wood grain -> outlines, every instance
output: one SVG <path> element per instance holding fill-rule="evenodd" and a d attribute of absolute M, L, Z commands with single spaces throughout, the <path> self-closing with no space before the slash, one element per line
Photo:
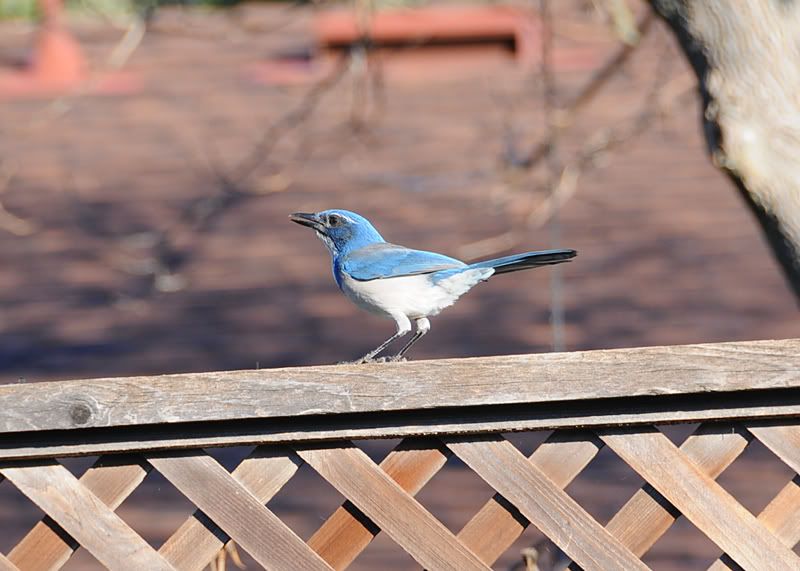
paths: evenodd
<path fill-rule="evenodd" d="M 520 405 L 493 405 L 426 410 L 377 412 L 360 414 L 304 416 L 254 420 L 233 420 L 210 423 L 185 423 L 42 432 L 0 434 L 0 460 L 8 460 L 236 445 L 275 444 L 294 442 L 421 436 L 472 433 L 489 433 L 568 428 L 643 425 L 658 423 L 717 421 L 785 417 L 800 418 L 800 389 L 742 391 L 715 394 L 713 399 L 703 399 L 691 394 L 654 397 L 611 398 L 569 402 Z"/>
<path fill-rule="evenodd" d="M 342 444 L 341 447 L 316 447 L 296 448 L 299 455 L 333 486 L 356 506 L 420 564 L 433 571 L 443 570 L 464 571 L 471 569 L 489 569 L 448 530 L 360 450 L 351 444 Z"/>
<path fill-rule="evenodd" d="M 369 544 L 380 530 L 374 523 L 348 500 L 330 516 L 308 541 L 308 545 L 336 570 L 346 569 L 353 561 Z M 450 453 L 438 440 L 417 439 L 402 441 L 378 466 L 405 491 L 413 496 L 445 465 Z"/>
<path fill-rule="evenodd" d="M 101 458 L 80 477 L 79 482 L 113 511 L 143 482 L 151 467 L 138 456 L 107 456 Z M 53 571 L 62 567 L 78 547 L 78 543 L 51 518 L 47 516 L 19 541 L 9 554 L 9 559 L 19 567 L 28 571 Z"/>
<path fill-rule="evenodd" d="M 566 493 L 529 462 L 512 444 L 501 437 L 475 437 L 443 439 L 450 449 L 491 486 L 511 502 L 526 517 L 568 555 L 585 569 L 603 571 L 614 569 L 623 570 L 648 570 L 644 564 L 609 533 Z"/>
<path fill-rule="evenodd" d="M 459 532 L 458 538 L 488 565 L 493 564 L 516 540 L 530 523 L 523 515 L 500 494 L 495 494 Z M 603 445 L 591 432 L 563 430 L 555 432 L 533 452 L 528 460 L 557 486 L 563 489 L 580 473 L 597 454 Z"/>
<path fill-rule="evenodd" d="M 800 388 L 800 339 L 660 347 L 366 365 L 313 367 L 22 384 L 0 385 L 0 433 L 210 421 L 413 410 L 494 405 L 545 403 L 639 396 L 732 392 L 747 390 Z"/>
<path fill-rule="evenodd" d="M 635 493 L 607 524 L 606 529 L 617 538 L 636 555 L 641 556 L 649 550 L 677 519 L 679 512 L 657 491 L 650 484 L 646 484 Z M 715 479 L 744 451 L 751 439 L 750 434 L 732 424 L 717 424 L 701 425 L 680 447 L 681 452 L 690 460 L 706 475 Z M 570 569 L 576 571 L 580 568 L 573 564 Z"/>
<path fill-rule="evenodd" d="M 132 569 L 165 570 L 174 569 L 165 560 L 93 493 L 88 490 L 65 468 L 54 461 L 11 466 L 6 464 L 0 470 L 17 488 L 36 504 L 84 547 L 99 561 L 109 569 L 124 571 Z"/>
<path fill-rule="evenodd" d="M 792 548 L 800 541 L 800 476 L 795 476 L 768 505 L 757 518 L 780 539 L 787 547 Z M 739 568 L 726 554 L 708 567 L 709 571 L 721 571 L 725 570 L 738 571 Z"/>
<path fill-rule="evenodd" d="M 312 570 L 328 570 L 332 569 L 290 529 L 214 459 L 202 451 L 164 454 L 152 453 L 146 456 L 149 462 L 192 502 L 265 568 L 281 570 L 297 569 Z"/>
<path fill-rule="evenodd" d="M 739 564 L 749 570 L 775 571 L 779 569 L 793 570 L 800 569 L 800 557 L 787 548 L 761 523 L 718 484 L 706 475 L 657 429 L 615 429 L 598 432 L 606 444 L 678 509 L 686 517 Z"/>
<path fill-rule="evenodd" d="M 183 571 L 199 571 L 206 567 L 228 540 L 229 536 L 199 509 L 158 549 L 162 556 L 174 566 Z M 269 501 L 291 478 L 302 464 L 302 460 L 289 448 L 279 447 L 258 447 L 236 467 L 232 474 L 235 479 L 263 504 Z"/>

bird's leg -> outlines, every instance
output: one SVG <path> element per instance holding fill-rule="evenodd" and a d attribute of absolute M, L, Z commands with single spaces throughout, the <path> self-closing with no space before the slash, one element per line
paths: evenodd
<path fill-rule="evenodd" d="M 397 326 L 397 332 L 376 348 L 369 352 L 360 359 L 355 362 L 358 363 L 367 363 L 373 360 L 373 358 L 387 347 L 391 343 L 395 340 L 407 334 L 411 331 L 411 324 L 408 318 L 403 313 L 391 316 L 395 319 Z"/>
<path fill-rule="evenodd" d="M 428 319 L 423 317 L 416 320 L 416 331 L 412 338 L 408 342 L 397 354 L 390 358 L 391 361 L 397 361 L 401 360 L 410 347 L 430 330 L 430 323 Z"/>

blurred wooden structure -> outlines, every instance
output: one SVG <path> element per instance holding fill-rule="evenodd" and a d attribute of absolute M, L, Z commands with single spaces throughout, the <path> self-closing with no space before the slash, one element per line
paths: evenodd
<path fill-rule="evenodd" d="M 712 569 L 742 568 L 755 570 L 800 569 L 800 559 L 792 549 L 800 539 L 800 479 L 796 475 L 756 518 L 714 480 L 757 438 L 796 472 L 800 471 L 800 339 L 352 366 L 339 366 L 91 380 L 0 386 L 0 473 L 47 514 L 7 555 L 0 555 L 0 569 L 59 569 L 80 546 L 111 569 L 202 569 L 231 538 L 267 569 L 345 569 L 378 533 L 385 532 L 426 569 L 487 569 L 530 524 L 536 526 L 584 570 L 646 569 L 640 558 L 680 515 L 686 517 L 726 553 Z M 197 511 L 156 551 L 113 512 L 153 469 L 161 473 L 197 507 Z M 452 533 L 413 498 L 453 454 L 498 492 L 457 534 Z M 563 490 L 606 445 L 648 482 L 603 527 Z M 348 499 L 305 543 L 265 505 L 305 462 Z M 233 444 L 258 445 L 230 474 L 202 448 Z M 378 466 L 351 442 L 352 438 L 405 437 Z M 501 435 L 509 431 L 555 429 L 528 458 Z M 702 423 L 678 448 L 654 426 L 654 423 Z M 58 457 L 100 454 L 100 459 L 78 479 L 57 461 Z"/>
<path fill-rule="evenodd" d="M 347 49 L 362 40 L 368 40 L 373 48 L 397 48 L 407 50 L 416 48 L 454 46 L 496 45 L 507 50 L 525 65 L 537 60 L 540 40 L 539 21 L 533 12 L 509 5 L 476 5 L 446 5 L 380 10 L 363 15 L 365 21 L 359 22 L 357 13 L 345 9 L 320 11 L 314 18 L 314 34 L 320 48 L 324 50 Z"/>

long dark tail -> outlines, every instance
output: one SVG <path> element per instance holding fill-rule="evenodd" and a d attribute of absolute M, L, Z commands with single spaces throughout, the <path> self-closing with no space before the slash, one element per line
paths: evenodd
<path fill-rule="evenodd" d="M 551 250 L 516 254 L 500 258 L 487 260 L 468 265 L 471 268 L 495 268 L 495 275 L 548 265 L 553 265 L 569 261 L 577 255 L 577 251 L 570 249 L 560 249 L 556 250 Z"/>

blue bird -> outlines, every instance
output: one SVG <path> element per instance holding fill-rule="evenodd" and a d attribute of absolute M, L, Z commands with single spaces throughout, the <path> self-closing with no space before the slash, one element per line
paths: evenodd
<path fill-rule="evenodd" d="M 412 319 L 416 325 L 415 334 L 397 354 L 384 360 L 393 361 L 401 360 L 410 347 L 430 330 L 428 317 L 436 315 L 481 281 L 485 281 L 494 275 L 569 261 L 577 255 L 575 250 L 565 249 L 523 253 L 469 264 L 437 253 L 415 250 L 386 242 L 367 219 L 353 212 L 335 209 L 314 213 L 292 213 L 289 220 L 313 229 L 327 247 L 332 257 L 333 274 L 339 288 L 354 303 L 367 311 L 394 319 L 397 329 L 395 334 L 355 363 L 369 363 L 392 342 L 410 333 Z"/>

